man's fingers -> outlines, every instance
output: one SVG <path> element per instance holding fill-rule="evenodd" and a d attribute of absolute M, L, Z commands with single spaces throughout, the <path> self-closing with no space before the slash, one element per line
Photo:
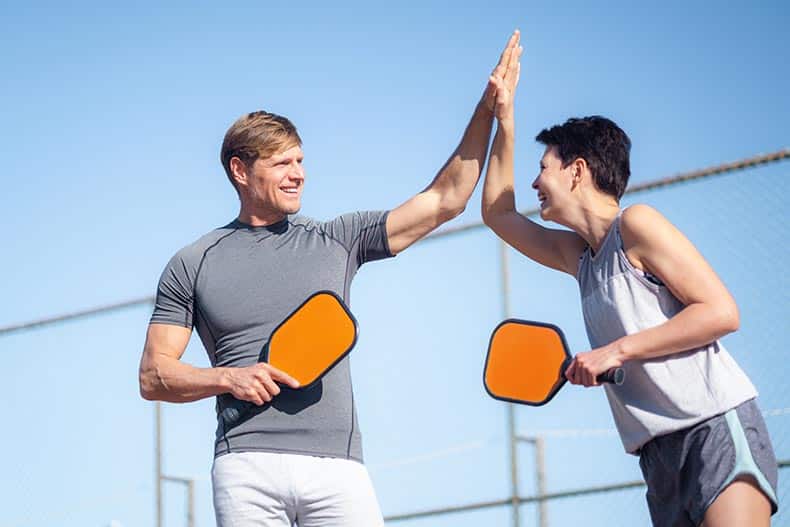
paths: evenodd
<path fill-rule="evenodd" d="M 492 98 L 495 96 L 497 87 L 493 76 L 490 76 L 486 87 L 485 94 L 487 97 L 491 97 Z"/>
<path fill-rule="evenodd" d="M 504 64 L 509 58 L 509 53 L 511 49 L 514 45 L 518 38 L 518 31 L 514 31 L 509 38 L 500 56 L 499 60 L 499 64 Z"/>
<path fill-rule="evenodd" d="M 489 79 L 489 86 L 493 88 L 494 103 L 495 107 L 508 104 L 510 98 L 510 94 L 502 78 L 491 76 Z"/>
<path fill-rule="evenodd" d="M 281 390 L 277 384 L 272 378 L 268 378 L 262 382 L 262 386 L 266 393 L 272 397 L 273 397 L 279 394 Z"/>
<path fill-rule="evenodd" d="M 249 389 L 245 394 L 246 396 L 242 398 L 258 406 L 264 405 L 264 401 L 257 390 L 253 389 Z"/>
<path fill-rule="evenodd" d="M 517 29 L 510 37 L 504 49 L 503 50 L 498 63 L 494 70 L 494 75 L 498 72 L 503 73 L 507 69 L 511 56 L 512 49 L 518 45 L 520 34 L 521 33 Z"/>
<path fill-rule="evenodd" d="M 513 55 L 513 50 L 519 47 L 520 32 L 516 29 L 510 36 L 506 45 L 501 54 L 498 62 L 491 74 L 492 77 L 503 79 L 507 73 L 511 58 Z M 492 110 L 495 103 L 495 96 L 497 83 L 489 82 L 484 95 L 487 107 Z"/>
<path fill-rule="evenodd" d="M 292 388 L 299 388 L 300 384 L 298 381 L 286 373 L 272 366 L 268 367 L 271 378 L 276 381 L 281 382 L 287 385 Z"/>

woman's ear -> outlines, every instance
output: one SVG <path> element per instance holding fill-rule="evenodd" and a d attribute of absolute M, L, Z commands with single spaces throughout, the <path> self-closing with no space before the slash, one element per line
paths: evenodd
<path fill-rule="evenodd" d="M 588 166 L 586 161 L 582 158 L 577 158 L 570 164 L 571 174 L 572 189 L 575 189 L 581 182 L 585 173 L 588 172 Z"/>

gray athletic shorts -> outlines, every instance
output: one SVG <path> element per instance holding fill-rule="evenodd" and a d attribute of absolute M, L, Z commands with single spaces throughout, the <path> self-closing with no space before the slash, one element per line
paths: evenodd
<path fill-rule="evenodd" d="M 750 474 L 771 502 L 773 515 L 777 510 L 778 503 L 776 496 L 778 474 L 777 463 L 762 415 L 754 399 L 750 400 L 723 414 L 718 415 L 691 427 L 652 439 L 640 448 L 640 464 L 647 486 L 647 500 L 653 525 L 659 527 L 695 527 L 701 524 L 707 509 L 719 494 L 739 475 Z"/>

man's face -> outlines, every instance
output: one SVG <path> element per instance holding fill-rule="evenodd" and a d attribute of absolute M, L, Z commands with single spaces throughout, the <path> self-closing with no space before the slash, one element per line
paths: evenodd
<path fill-rule="evenodd" d="M 538 199 L 540 203 L 540 215 L 543 220 L 556 220 L 563 206 L 568 200 L 572 186 L 572 180 L 570 166 L 563 168 L 561 159 L 557 154 L 556 146 L 547 146 L 540 162 L 540 172 L 532 184 L 532 188 L 536 190 Z"/>
<path fill-rule="evenodd" d="M 248 182 L 245 193 L 253 206 L 278 215 L 292 214 L 298 212 L 305 179 L 304 169 L 302 165 L 304 157 L 301 147 L 296 145 L 266 159 L 257 159 L 248 170 Z"/>

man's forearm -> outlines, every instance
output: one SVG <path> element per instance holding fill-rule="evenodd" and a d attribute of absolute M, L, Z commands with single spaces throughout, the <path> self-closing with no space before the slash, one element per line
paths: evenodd
<path fill-rule="evenodd" d="M 427 190 L 438 192 L 442 200 L 442 209 L 455 211 L 459 213 L 464 209 L 480 177 L 487 153 L 493 122 L 493 114 L 481 100 L 477 105 L 470 121 L 466 128 L 460 143 L 456 149 L 442 168 Z"/>
<path fill-rule="evenodd" d="M 397 254 L 442 224 L 459 215 L 465 208 L 479 180 L 486 159 L 494 117 L 495 91 L 490 77 L 481 100 L 477 104 L 458 146 L 427 187 L 422 191 L 391 211 L 387 219 L 387 234 L 391 252 Z M 514 32 L 505 48 L 493 73 L 498 74 L 509 69 L 518 45 L 518 32 Z"/>
<path fill-rule="evenodd" d="M 228 368 L 198 368 L 190 365 L 168 356 L 161 356 L 156 358 L 150 358 L 140 365 L 140 390 L 142 397 L 148 400 L 157 400 L 171 402 L 190 402 L 228 392 L 229 388 Z"/>

